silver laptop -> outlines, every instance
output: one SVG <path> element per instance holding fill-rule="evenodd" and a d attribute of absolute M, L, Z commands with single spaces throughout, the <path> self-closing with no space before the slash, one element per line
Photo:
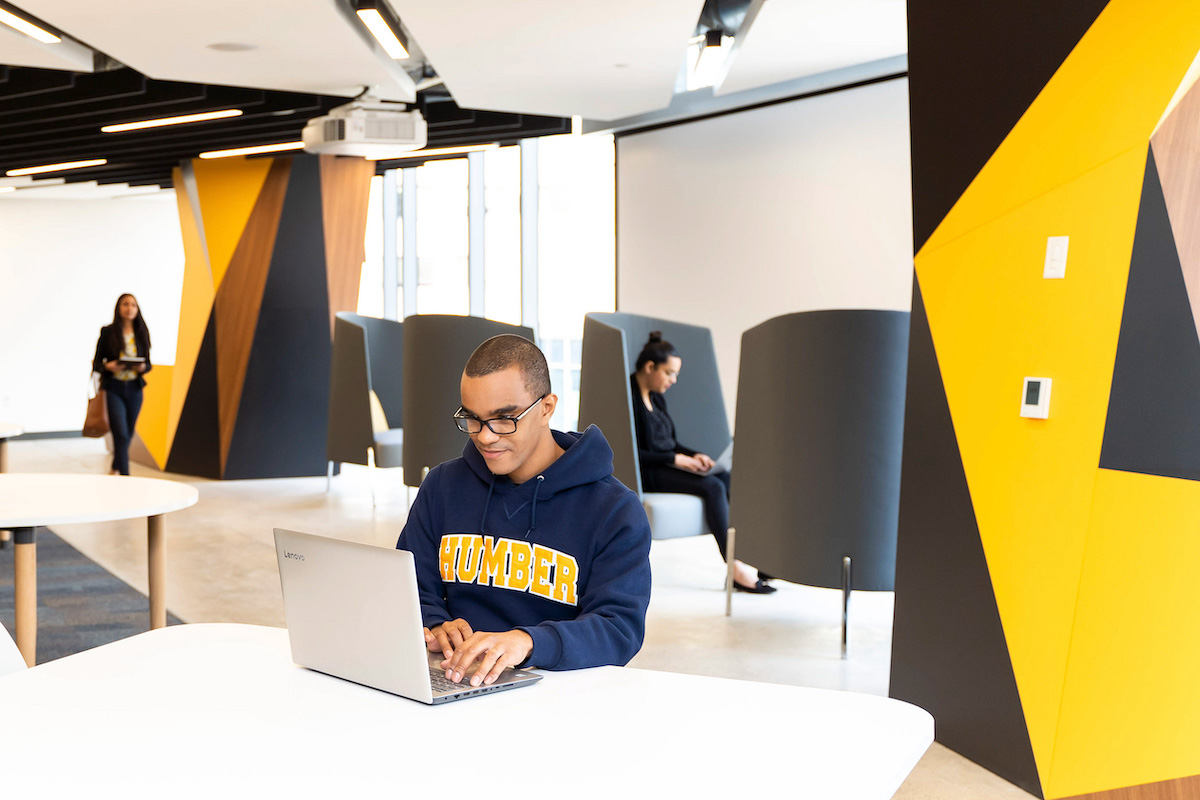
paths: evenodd
<path fill-rule="evenodd" d="M 727 472 L 731 471 L 732 467 L 733 441 L 731 441 L 722 452 L 714 461 L 714 466 L 707 470 L 700 472 L 695 472 L 691 470 L 671 464 L 669 466 L 682 471 L 703 476 L 711 475 L 722 472 Z"/>
<path fill-rule="evenodd" d="M 446 680 L 438 664 L 444 659 L 440 653 L 429 653 L 424 642 L 414 558 L 409 552 L 284 530 L 275 528 L 274 535 L 293 661 L 304 667 L 432 705 L 532 684 L 543 676 L 526 670 L 507 669 L 492 685 L 470 686 L 468 674 L 459 685 Z"/>

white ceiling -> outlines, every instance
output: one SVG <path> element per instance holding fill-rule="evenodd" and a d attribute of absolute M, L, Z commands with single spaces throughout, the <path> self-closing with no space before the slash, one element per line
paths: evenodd
<path fill-rule="evenodd" d="M 154 79 L 348 96 L 359 94 L 364 85 L 373 85 L 381 98 L 409 102 L 415 99 L 415 87 L 399 63 L 388 57 L 347 7 L 332 0 L 17 0 L 18 7 Z M 207 46 L 224 43 L 251 44 L 256 49 L 240 52 L 220 52 Z"/>
<path fill-rule="evenodd" d="M 390 0 L 414 40 L 462 108 L 611 120 L 652 112 L 667 107 L 703 2 L 695 0 L 460 0 L 451 5 L 437 0 Z M 385 99 L 412 100 L 415 90 L 401 63 L 389 59 L 340 0 L 16 0 L 22 9 L 140 72 L 157 79 L 349 96 L 372 84 Z M 716 91 L 725 95 L 906 53 L 905 0 L 758 0 L 753 25 L 735 46 L 726 78 Z M 0 26 L 0 63 L 81 71 L 90 68 L 84 47 L 57 52 Z M 248 52 L 214 52 L 208 44 L 234 42 L 257 46 Z"/>
<path fill-rule="evenodd" d="M 6 26 L 0 25 L 0 64 L 15 66 L 84 72 L 91 72 L 93 68 L 93 55 L 91 50 L 68 40 L 52 45 L 39 42 Z"/>
<path fill-rule="evenodd" d="M 730 94 L 907 53 L 906 0 L 767 0 L 759 11 L 748 32 L 730 56 L 725 80 L 716 87 L 716 94 Z"/>
<path fill-rule="evenodd" d="M 459 0 L 447 14 L 446 4 L 424 0 L 391 0 L 393 6 L 460 106 L 559 116 L 581 115 L 592 119 L 613 119 L 663 108 L 669 104 L 686 49 L 704 4 L 701 0 Z"/>

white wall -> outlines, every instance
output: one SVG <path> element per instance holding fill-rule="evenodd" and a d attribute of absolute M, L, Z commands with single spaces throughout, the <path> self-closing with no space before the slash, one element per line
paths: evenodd
<path fill-rule="evenodd" d="M 910 310 L 912 268 L 911 190 L 906 79 L 905 78 L 618 138 L 618 309 L 712 327 L 726 403 L 733 421 L 741 334 L 762 321 L 789 312 L 838 308 Z"/>
<path fill-rule="evenodd" d="M 30 432 L 78 430 L 84 418 L 88 375 L 100 326 L 111 322 L 116 298 L 123 292 L 136 294 L 153 337 L 152 360 L 157 364 L 174 364 L 184 260 L 175 194 L 166 190 L 153 196 L 106 199 L 22 199 L 7 196 L 0 201 L 0 342 L 0 419 L 21 424 Z"/>

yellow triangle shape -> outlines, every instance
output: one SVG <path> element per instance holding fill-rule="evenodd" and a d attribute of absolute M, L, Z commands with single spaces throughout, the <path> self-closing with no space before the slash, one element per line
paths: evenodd
<path fill-rule="evenodd" d="M 207 243 L 214 289 L 219 287 L 245 228 L 274 159 L 268 158 L 247 159 L 243 157 L 209 160 L 193 159 L 203 223 L 203 233 Z"/>

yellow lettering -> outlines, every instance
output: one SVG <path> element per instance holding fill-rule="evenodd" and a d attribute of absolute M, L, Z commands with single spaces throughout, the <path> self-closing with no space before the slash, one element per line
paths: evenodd
<path fill-rule="evenodd" d="M 539 545 L 534 544 L 532 552 L 532 580 L 530 591 L 534 594 L 552 600 L 553 584 L 551 580 L 551 569 L 554 565 L 555 551 Z"/>
<path fill-rule="evenodd" d="M 477 577 L 479 584 L 484 585 L 503 586 L 506 560 L 509 548 L 508 540 L 503 539 L 495 540 L 490 536 L 486 536 L 481 550 L 480 567 Z"/>
<path fill-rule="evenodd" d="M 553 599 L 569 605 L 576 605 L 576 588 L 578 567 L 575 558 L 561 552 L 557 554 L 554 591 Z"/>
<path fill-rule="evenodd" d="M 447 534 L 442 537 L 442 545 L 440 553 L 440 568 L 443 582 L 454 582 L 454 568 L 455 556 L 462 537 L 455 535 Z"/>
<path fill-rule="evenodd" d="M 532 557 L 532 548 L 529 543 L 510 539 L 509 547 L 511 558 L 507 575 L 507 588 L 518 591 L 528 591 L 531 581 L 531 572 L 530 568 Z"/>
<path fill-rule="evenodd" d="M 464 583 L 474 583 L 479 573 L 482 539 L 477 535 L 463 535 L 461 539 L 457 561 L 457 581 Z"/>

